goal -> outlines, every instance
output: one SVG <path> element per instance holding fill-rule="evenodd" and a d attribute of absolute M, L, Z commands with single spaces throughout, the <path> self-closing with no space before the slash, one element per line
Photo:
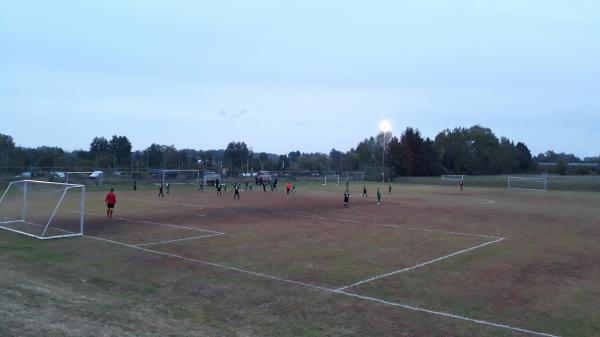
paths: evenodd
<path fill-rule="evenodd" d="M 84 229 L 85 197 L 85 185 L 59 183 L 31 180 L 21 180 L 10 183 L 0 198 L 0 228 L 42 240 L 71 237 L 83 235 Z"/>
<path fill-rule="evenodd" d="M 65 183 L 69 184 L 92 185 L 103 185 L 103 180 L 104 174 L 100 171 L 94 171 L 86 172 L 74 171 L 65 172 Z"/>
<path fill-rule="evenodd" d="M 349 172 L 345 172 L 345 180 L 348 181 L 363 181 L 364 179 L 364 173 L 360 171 L 347 171 Z"/>
<path fill-rule="evenodd" d="M 161 176 L 160 176 L 162 184 L 191 184 L 198 185 L 201 179 L 200 176 L 200 170 L 184 170 L 170 169 L 161 170 Z"/>
<path fill-rule="evenodd" d="M 464 181 L 464 175 L 442 175 L 442 180 L 445 181 Z"/>
<path fill-rule="evenodd" d="M 548 188 L 548 179 L 545 177 L 523 177 L 509 176 L 507 179 L 507 186 L 509 190 L 513 189 L 514 190 L 519 190 L 546 191 Z"/>
<path fill-rule="evenodd" d="M 323 181 L 322 185 L 332 184 L 339 185 L 340 181 L 340 175 L 336 174 L 337 175 L 324 175 L 323 177 Z"/>

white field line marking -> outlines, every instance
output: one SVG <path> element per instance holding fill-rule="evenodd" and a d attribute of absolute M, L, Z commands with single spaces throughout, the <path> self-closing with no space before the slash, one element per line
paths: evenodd
<path fill-rule="evenodd" d="M 495 244 L 505 239 L 501 238 L 496 240 L 488 242 L 472 247 L 455 252 L 441 257 L 409 267 L 394 271 L 384 274 L 376 276 L 354 283 L 350 285 L 338 288 L 336 291 L 341 291 L 361 285 L 367 283 L 384 278 L 401 273 L 409 271 L 435 263 L 458 255 L 466 253 L 470 251 L 482 248 L 488 245 Z"/>
<path fill-rule="evenodd" d="M 221 236 L 223 234 L 212 234 L 208 235 L 198 236 L 193 237 L 177 239 L 161 241 L 159 242 L 146 243 L 133 245 L 133 246 L 137 247 L 153 245 L 165 244 L 168 243 L 184 241 L 197 239 L 204 238 L 208 238 L 217 236 Z"/>
<path fill-rule="evenodd" d="M 483 325 L 545 337 L 561 337 L 556 335 L 524 329 L 507 325 L 475 319 L 453 314 L 421 308 L 404 304 L 387 301 L 372 297 L 365 296 L 309 284 L 266 274 L 251 271 L 235 267 L 228 266 L 216 263 L 199 260 L 177 255 L 135 246 L 103 238 L 86 235 L 83 236 L 86 237 L 115 244 L 147 252 L 184 260 L 197 263 L 243 273 L 255 276 L 273 280 L 291 284 L 294 284 L 330 293 L 338 294 L 400 308 L 412 311 L 420 312 L 443 317 L 457 319 Z"/>
<path fill-rule="evenodd" d="M 200 260 L 156 250 L 149 249 L 116 241 L 94 236 L 84 235 L 86 237 L 107 242 L 151 253 L 157 254 L 187 261 L 220 268 L 239 272 L 286 283 L 294 284 L 330 292 L 334 292 L 334 290 L 323 287 L 283 278 L 275 276 L 238 268 L 217 263 Z"/>
<path fill-rule="evenodd" d="M 484 201 L 481 203 L 489 205 L 496 203 L 496 201 L 495 200 L 487 199 L 480 199 Z"/>
<path fill-rule="evenodd" d="M 204 217 L 206 215 L 202 214 L 197 214 L 196 216 L 200 217 Z"/>
<path fill-rule="evenodd" d="M 204 229 L 202 229 L 190 227 L 179 225 L 164 223 L 157 222 L 143 219 L 136 219 L 120 217 L 115 217 L 118 219 L 127 221 L 147 223 L 152 224 L 165 226 L 190 230 L 197 231 L 212 233 L 220 235 L 225 235 L 225 233 Z M 103 215 L 97 213 L 91 212 L 86 212 L 86 214 L 89 214 L 94 216 L 103 217 Z"/>
<path fill-rule="evenodd" d="M 372 297 L 355 294 L 341 291 L 337 291 L 337 293 L 369 301 L 376 302 L 382 304 L 401 308 L 413 311 L 426 313 L 439 316 L 461 320 L 483 325 L 499 328 L 510 330 L 533 335 L 548 337 L 560 337 L 560 336 L 516 327 L 508 325 L 476 319 L 449 313 L 421 308 L 404 304 L 387 301 Z"/>
<path fill-rule="evenodd" d="M 367 221 L 347 219 L 333 218 L 315 215 L 309 215 L 293 213 L 281 213 L 286 215 L 302 217 L 318 219 L 326 220 L 330 220 L 344 222 L 348 222 L 373 225 L 394 228 L 406 230 L 412 230 L 430 232 L 440 233 L 444 234 L 462 236 L 468 236 L 484 238 L 491 239 L 500 239 L 501 237 L 489 235 L 477 234 L 466 233 L 451 231 L 447 231 L 435 229 L 431 229 L 419 227 L 409 227 L 391 224 L 376 223 Z"/>

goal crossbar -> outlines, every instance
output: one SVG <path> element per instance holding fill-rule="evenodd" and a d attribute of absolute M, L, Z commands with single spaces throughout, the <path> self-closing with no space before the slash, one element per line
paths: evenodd
<path fill-rule="evenodd" d="M 162 177 L 161 182 L 164 186 L 168 181 L 167 173 L 194 173 L 194 177 L 192 179 L 197 186 L 200 182 L 200 170 L 186 169 L 163 169 L 159 171 L 162 173 Z M 172 184 L 187 184 L 185 183 L 169 183 Z"/>
<path fill-rule="evenodd" d="M 463 175 L 442 175 L 442 180 L 455 181 L 464 181 L 465 176 Z"/>

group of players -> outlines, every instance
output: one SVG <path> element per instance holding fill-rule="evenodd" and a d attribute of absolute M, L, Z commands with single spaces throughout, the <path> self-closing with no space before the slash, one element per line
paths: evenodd
<path fill-rule="evenodd" d="M 116 196 L 112 187 L 105 198 L 105 202 L 107 207 L 106 217 L 112 217 L 113 210 L 116 204 Z M 278 179 L 276 179 L 272 182 L 269 180 L 260 180 L 264 192 L 267 192 L 267 183 L 272 191 L 277 191 Z M 166 186 L 166 193 L 170 195 L 170 184 L 167 182 L 164 186 L 162 182 L 158 185 L 158 197 L 165 197 L 164 192 Z M 222 191 L 227 191 L 227 183 L 222 183 L 217 179 L 214 185 L 218 196 L 222 195 Z M 346 187 L 343 198 L 343 204 L 345 208 L 349 208 L 350 192 L 348 182 L 346 182 Z M 233 198 L 239 200 L 240 198 L 241 183 L 233 183 Z M 286 186 L 286 195 L 296 191 L 296 183 L 292 183 L 288 182 Z M 378 186 L 377 188 L 376 197 L 377 201 L 377 205 L 381 205 L 382 192 Z M 366 185 L 363 185 L 362 198 L 368 198 L 368 193 Z M 252 190 L 252 183 L 244 182 L 246 190 Z M 198 188 L 199 191 L 204 191 L 204 184 L 200 181 Z M 132 188 L 133 192 L 137 191 L 137 182 L 134 180 Z M 460 181 L 460 191 L 463 191 L 464 185 L 464 181 Z M 391 195 L 392 189 L 391 184 L 388 184 L 388 194 Z"/>
<path fill-rule="evenodd" d="M 346 182 L 346 189 L 344 193 L 344 207 L 348 209 L 349 205 L 350 194 L 348 186 L 348 182 Z M 377 205 L 381 205 L 381 201 L 382 195 L 380 188 L 381 187 L 377 187 L 376 197 L 377 199 Z M 363 185 L 363 189 L 362 196 L 364 198 L 368 198 L 368 193 L 366 185 Z M 392 187 L 391 184 L 388 184 L 388 194 L 391 196 Z"/>

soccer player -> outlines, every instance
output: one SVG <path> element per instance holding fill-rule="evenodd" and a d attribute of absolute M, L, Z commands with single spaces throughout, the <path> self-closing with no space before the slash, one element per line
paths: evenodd
<path fill-rule="evenodd" d="M 166 186 L 166 190 L 167 194 L 170 194 L 170 183 L 167 182 Z"/>
<path fill-rule="evenodd" d="M 221 186 L 220 184 L 216 186 L 217 191 L 217 195 L 222 195 L 222 184 Z"/>
<path fill-rule="evenodd" d="M 286 194 L 290 194 L 290 193 L 292 186 L 290 182 L 288 182 L 286 188 Z"/>
<path fill-rule="evenodd" d="M 236 197 L 239 201 L 240 197 L 240 193 L 239 188 L 240 190 L 240 185 L 238 184 L 236 185 L 234 185 L 234 194 L 233 198 L 236 199 Z"/>
<path fill-rule="evenodd" d="M 363 190 L 362 197 L 366 197 L 368 198 L 367 190 L 366 185 L 363 185 Z"/>
<path fill-rule="evenodd" d="M 391 195 L 392 187 L 390 183 L 388 186 L 388 194 Z"/>
<path fill-rule="evenodd" d="M 294 183 L 292 187 L 292 192 L 295 192 L 296 188 L 296 183 Z"/>
<path fill-rule="evenodd" d="M 137 190 L 137 183 L 135 179 L 134 178 L 133 185 L 133 192 L 136 192 Z"/>
<path fill-rule="evenodd" d="M 379 187 L 377 189 L 377 205 L 380 205 L 381 203 L 381 193 Z"/>
<path fill-rule="evenodd" d="M 266 184 L 264 181 L 262 184 L 263 188 L 263 191 L 266 192 Z"/>
<path fill-rule="evenodd" d="M 163 188 L 163 184 L 161 183 L 159 186 L 159 190 L 158 197 L 162 197 L 164 198 Z"/>
<path fill-rule="evenodd" d="M 112 189 L 111 187 L 110 192 L 108 192 L 105 198 L 105 202 L 107 207 L 106 217 L 112 217 L 114 207 L 115 207 L 117 201 L 115 193 L 113 187 Z"/>
<path fill-rule="evenodd" d="M 348 208 L 349 198 L 350 195 L 348 190 L 346 190 L 344 194 L 344 207 L 347 208 Z"/>
<path fill-rule="evenodd" d="M 463 191 L 464 189 L 464 180 L 461 180 L 459 184 L 460 188 L 460 191 Z"/>
<path fill-rule="evenodd" d="M 198 190 L 200 191 L 204 191 L 204 185 L 202 181 L 201 183 L 200 181 Z"/>

